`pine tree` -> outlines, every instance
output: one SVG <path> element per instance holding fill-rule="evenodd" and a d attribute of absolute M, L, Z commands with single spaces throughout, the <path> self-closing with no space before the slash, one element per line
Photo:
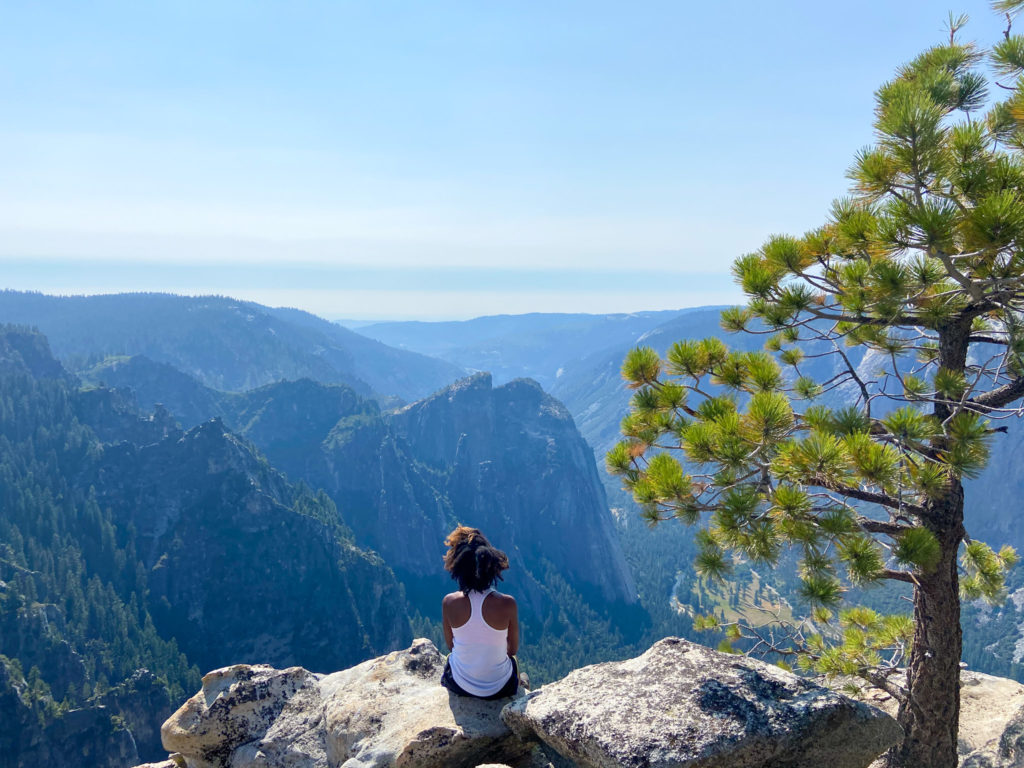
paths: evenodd
<path fill-rule="evenodd" d="M 1024 36 L 1012 34 L 1012 17 L 1024 4 L 1019 0 L 993 4 L 1007 15 L 1007 33 L 988 55 L 957 36 L 967 17 L 949 18 L 949 39 L 917 56 L 876 92 L 875 143 L 857 154 L 849 172 L 851 195 L 835 202 L 824 225 L 800 237 L 776 236 L 734 263 L 734 274 L 749 303 L 721 315 L 725 331 L 766 335 L 765 351 L 736 351 L 715 338 L 675 343 L 663 358 L 646 346 L 630 352 L 622 374 L 635 391 L 620 443 L 608 454 L 608 469 L 621 476 L 651 522 L 673 518 L 700 525 L 696 569 L 702 576 L 723 577 L 737 558 L 771 564 L 796 553 L 801 597 L 813 608 L 808 619 L 782 628 L 704 620 L 745 650 L 770 651 L 820 673 L 862 676 L 897 696 L 904 741 L 888 753 L 888 766 L 957 766 L 961 598 L 999 600 L 1016 553 L 1008 547 L 997 552 L 966 534 L 964 481 L 983 471 L 1001 419 L 1022 415 L 1024 370 Z M 843 607 L 848 587 L 900 581 L 913 591 L 913 617 L 885 616 L 863 607 Z M 986 58 L 1006 99 L 991 105 Z"/>

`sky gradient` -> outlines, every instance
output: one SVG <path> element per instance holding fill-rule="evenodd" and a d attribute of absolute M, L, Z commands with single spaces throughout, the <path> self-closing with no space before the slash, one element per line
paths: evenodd
<path fill-rule="evenodd" d="M 872 92 L 898 65 L 942 38 L 947 6 L 933 1 L 832 3 L 538 2 L 383 2 L 4 3 L 0 17 L 0 287 L 70 293 L 146 290 L 221 294 L 310 310 L 327 317 L 451 319 L 504 312 L 549 311 L 624 312 L 736 301 L 728 265 L 774 232 L 801 232 L 821 223 L 831 200 L 846 189 L 844 174 L 855 151 L 871 141 Z M 965 36 L 990 45 L 1001 22 L 982 1 L 955 7 L 973 16 Z"/>

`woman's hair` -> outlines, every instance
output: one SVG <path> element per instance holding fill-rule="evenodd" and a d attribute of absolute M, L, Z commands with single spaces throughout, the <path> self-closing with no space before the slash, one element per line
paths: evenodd
<path fill-rule="evenodd" d="M 501 573 L 509 567 L 508 557 L 504 552 L 493 547 L 479 529 L 460 525 L 447 536 L 444 542 L 448 549 L 444 559 L 444 567 L 458 583 L 460 590 L 467 595 L 469 591 L 484 591 L 503 578 Z"/>

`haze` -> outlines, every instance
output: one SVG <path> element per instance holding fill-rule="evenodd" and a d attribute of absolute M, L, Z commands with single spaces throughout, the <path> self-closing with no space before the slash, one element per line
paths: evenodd
<path fill-rule="evenodd" d="M 844 172 L 855 150 L 871 140 L 872 92 L 902 62 L 941 38 L 947 7 L 936 2 L 856 3 L 522 3 L 27 3 L 6 5 L 0 36 L 0 287 L 72 294 L 138 290 L 227 294 L 268 304 L 300 307 L 329 317 L 438 319 L 533 311 L 618 312 L 726 303 L 739 299 L 728 271 L 731 260 L 777 231 L 801 232 L 820 223 L 830 200 L 845 190 Z M 999 20 L 982 1 L 958 5 L 973 16 L 965 35 L 985 44 L 997 39 Z"/>

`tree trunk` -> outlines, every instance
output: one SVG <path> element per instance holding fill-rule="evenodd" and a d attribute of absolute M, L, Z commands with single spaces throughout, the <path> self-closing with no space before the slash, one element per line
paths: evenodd
<path fill-rule="evenodd" d="M 957 560 L 959 547 L 964 535 L 963 520 L 964 495 L 961 483 L 953 479 L 950 491 L 939 508 L 932 508 L 936 518 L 933 524 L 924 523 L 938 538 L 941 548 L 941 559 L 934 571 L 918 576 L 919 584 L 915 589 L 914 600 L 915 631 L 908 666 L 908 700 L 901 705 L 896 719 L 904 730 L 904 741 L 889 752 L 887 768 L 956 768 L 958 761 L 957 749 L 960 703 L 960 667 L 962 638 Z"/>

